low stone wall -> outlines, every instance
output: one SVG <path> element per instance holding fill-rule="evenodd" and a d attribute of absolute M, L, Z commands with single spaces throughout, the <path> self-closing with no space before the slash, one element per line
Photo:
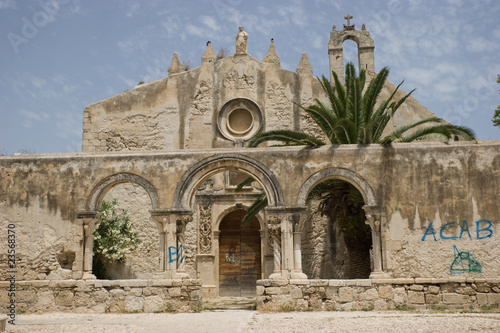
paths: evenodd
<path fill-rule="evenodd" d="M 17 281 L 15 285 L 15 300 L 17 313 L 63 312 L 67 311 L 83 313 L 121 313 L 146 312 L 150 313 L 157 312 L 188 312 L 201 310 L 201 280 L 183 279 L 167 279 L 165 280 L 51 280 Z M 8 294 L 11 287 L 9 281 L 0 281 L 0 313 L 6 313 L 9 302 Z"/>
<path fill-rule="evenodd" d="M 257 310 L 281 311 L 332 310 L 378 310 L 435 308 L 440 309 L 449 308 L 480 309 L 484 306 L 495 307 L 500 306 L 500 278 L 495 279 L 455 278 L 445 279 L 424 278 L 398 279 L 330 280 L 257 280 Z"/>

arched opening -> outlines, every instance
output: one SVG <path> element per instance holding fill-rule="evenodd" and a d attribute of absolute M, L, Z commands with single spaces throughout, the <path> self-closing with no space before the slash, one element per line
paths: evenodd
<path fill-rule="evenodd" d="M 354 64 L 355 68 L 359 70 L 359 61 L 358 46 L 357 42 L 352 39 L 346 39 L 343 43 L 343 65 L 345 69 L 346 64 L 350 62 Z"/>
<path fill-rule="evenodd" d="M 107 177 L 101 180 L 91 191 L 86 204 L 89 213 L 93 216 L 100 210 L 102 201 L 112 202 L 116 198 L 119 211 L 126 210 L 141 243 L 138 249 L 126 256 L 125 263 L 120 267 L 114 267 L 113 263 L 105 262 L 100 266 L 106 268 L 108 273 L 98 274 L 100 278 L 119 279 L 151 278 L 156 271 L 160 255 L 159 242 L 159 236 L 155 222 L 150 219 L 150 210 L 158 209 L 158 195 L 152 184 L 140 176 L 130 173 L 119 173 Z M 93 222 L 89 223 L 85 229 L 83 256 L 84 260 L 83 271 L 87 273 L 95 272 L 94 261 L 93 233 L 99 226 L 101 220 L 92 218 Z"/>
<path fill-rule="evenodd" d="M 222 220 L 219 227 L 220 231 L 219 242 L 219 296 L 225 297 L 229 296 L 236 297 L 255 297 L 256 281 L 261 278 L 261 250 L 260 227 L 258 220 L 254 218 L 247 225 L 243 226 L 241 222 L 246 211 L 242 209 L 228 213 Z"/>
<path fill-rule="evenodd" d="M 99 208 L 103 200 L 110 204 L 116 200 L 117 213 L 126 213 L 130 220 L 133 230 L 140 242 L 135 249 L 126 254 L 125 261 L 119 262 L 108 259 L 102 255 L 96 256 L 94 250 L 93 267 L 93 273 L 97 278 L 112 279 L 145 279 L 152 278 L 157 269 L 159 257 L 159 235 L 155 222 L 150 219 L 151 201 L 147 191 L 141 186 L 135 183 L 127 182 L 114 185 L 106 189 L 106 193 L 99 202 Z M 99 229 L 99 223 L 94 227 Z"/>
<path fill-rule="evenodd" d="M 304 272 L 309 278 L 338 279 L 368 278 L 373 270 L 376 253 L 371 250 L 373 243 L 373 232 L 366 223 L 365 207 L 377 207 L 377 202 L 372 189 L 367 182 L 358 175 L 349 170 L 337 168 L 328 168 L 315 173 L 304 183 L 299 192 L 298 205 L 309 205 L 311 212 L 310 217 L 306 222 L 303 229 L 302 249 Z"/>

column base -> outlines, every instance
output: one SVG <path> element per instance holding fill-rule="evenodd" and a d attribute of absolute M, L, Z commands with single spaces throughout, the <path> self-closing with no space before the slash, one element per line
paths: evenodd
<path fill-rule="evenodd" d="M 277 280 L 281 280 L 284 279 L 281 273 L 279 272 L 273 272 L 269 277 L 269 279 Z"/>
<path fill-rule="evenodd" d="M 82 278 L 84 280 L 95 280 L 97 279 L 96 276 L 89 272 L 84 272 Z"/>
<path fill-rule="evenodd" d="M 301 271 L 294 271 L 293 273 L 292 271 L 291 278 L 294 279 L 308 279 L 307 275 L 305 274 Z"/>
<path fill-rule="evenodd" d="M 390 276 L 381 270 L 377 271 L 373 271 L 370 275 L 369 278 L 372 279 L 386 279 L 390 278 Z"/>
<path fill-rule="evenodd" d="M 184 271 L 178 271 L 174 274 L 174 278 L 177 279 L 190 279 L 190 277 L 188 273 Z"/>

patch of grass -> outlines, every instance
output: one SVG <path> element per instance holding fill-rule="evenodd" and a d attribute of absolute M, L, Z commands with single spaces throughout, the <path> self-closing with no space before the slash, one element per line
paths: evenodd
<path fill-rule="evenodd" d="M 428 306 L 427 304 L 427 309 L 429 309 L 435 311 L 445 311 L 449 309 L 444 305 L 430 304 Z"/>
<path fill-rule="evenodd" d="M 289 303 L 284 303 L 280 305 L 280 312 L 291 312 L 295 310 L 295 306 L 293 304 Z"/>
<path fill-rule="evenodd" d="M 499 313 L 500 311 L 500 305 L 497 303 L 493 304 L 485 304 L 481 306 L 481 312 L 483 312 L 490 313 L 488 312 Z"/>
<path fill-rule="evenodd" d="M 203 306 L 202 302 L 198 302 L 200 301 L 196 302 L 193 302 L 190 307 L 192 311 L 198 313 L 202 311 L 203 311 Z"/>
<path fill-rule="evenodd" d="M 374 305 L 371 304 L 371 305 L 367 307 L 364 307 L 360 310 L 365 311 L 373 311 L 374 309 Z"/>
<path fill-rule="evenodd" d="M 172 313 L 174 313 L 176 311 L 173 305 L 174 304 L 168 303 L 167 303 L 165 308 L 163 312 Z"/>
<path fill-rule="evenodd" d="M 415 310 L 415 308 L 411 306 L 409 306 L 406 304 L 396 304 L 395 306 L 396 310 L 403 311 L 411 311 Z"/>

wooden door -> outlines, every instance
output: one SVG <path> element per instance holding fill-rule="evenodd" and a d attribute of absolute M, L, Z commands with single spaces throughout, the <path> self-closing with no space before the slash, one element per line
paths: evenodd
<path fill-rule="evenodd" d="M 228 296 L 251 297 L 256 295 L 256 281 L 261 278 L 261 258 L 260 227 L 256 217 L 246 227 L 241 227 L 241 221 L 246 212 L 242 210 L 231 213 L 225 216 L 221 222 L 220 226 L 219 247 L 219 296 Z"/>

